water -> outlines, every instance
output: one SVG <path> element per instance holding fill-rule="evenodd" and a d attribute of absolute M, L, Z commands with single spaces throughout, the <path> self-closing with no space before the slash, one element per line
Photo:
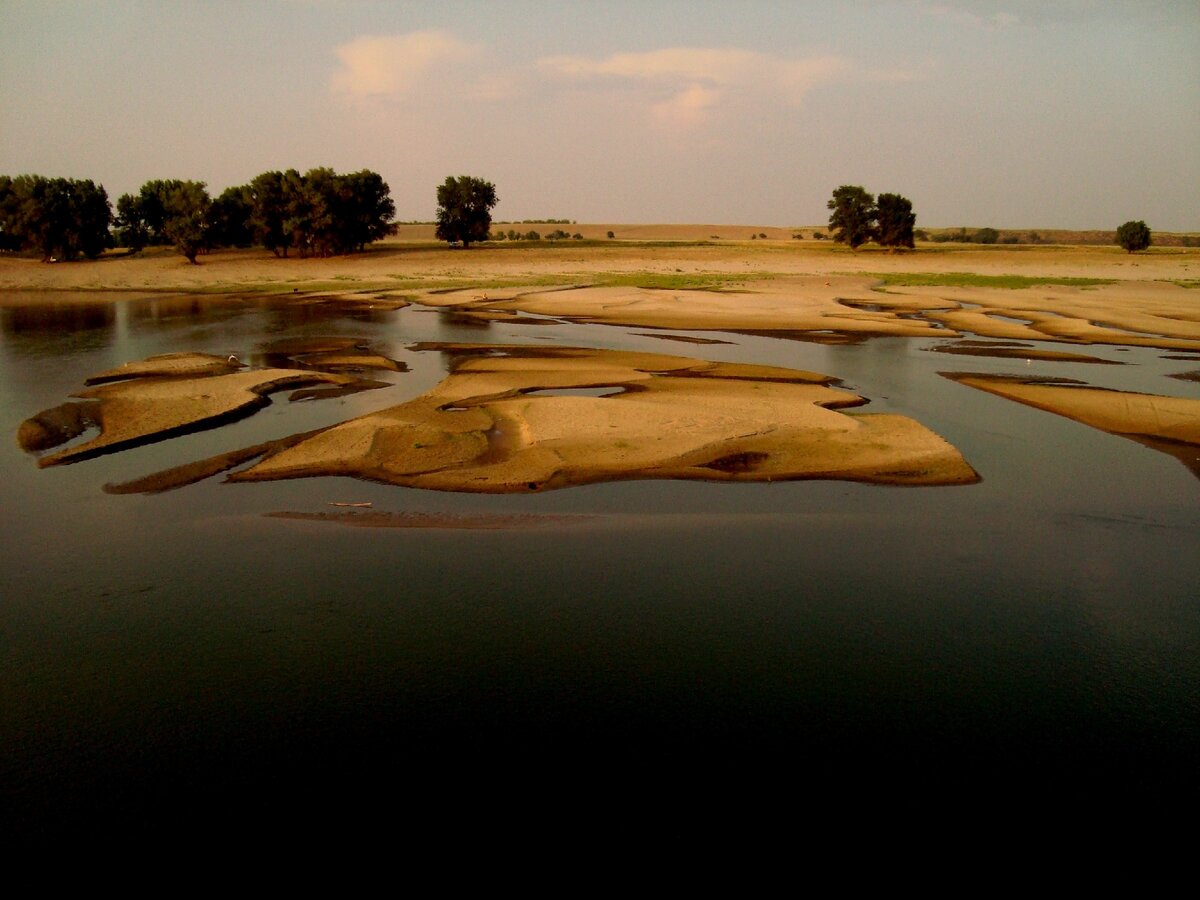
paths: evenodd
<path fill-rule="evenodd" d="M 733 335 L 734 344 L 686 345 L 634 334 L 645 330 L 579 325 L 465 325 L 431 309 L 357 313 L 256 301 L 139 300 L 110 304 L 9 301 L 0 308 L 0 463 L 2 467 L 0 574 L 3 698 L 0 708 L 4 831 L 36 836 L 91 829 L 96 821 L 143 831 L 219 810 L 239 821 L 293 826 L 394 803 L 430 810 L 502 795 L 513 803 L 568 796 L 731 796 L 755 786 L 780 802 L 875 798 L 1105 796 L 1196 797 L 1200 727 L 1200 482 L 1176 460 L 1129 441 L 941 379 L 938 370 L 1029 373 L 1023 361 L 928 354 L 928 342 L 878 339 L 851 347 Z M 598 485 L 528 496 L 431 493 L 338 478 L 247 484 L 207 481 L 155 496 L 105 494 L 101 487 L 216 453 L 342 420 L 416 395 L 445 374 L 441 354 L 407 350 L 414 341 L 536 342 L 628 349 L 805 368 L 835 375 L 872 401 L 865 410 L 909 414 L 953 442 L 984 478 L 969 488 L 893 488 L 834 482 L 731 484 L 652 482 Z M 221 428 L 43 471 L 11 439 L 23 418 L 64 401 L 90 374 L 156 353 L 197 350 L 257 359 L 278 338 L 349 336 L 408 364 L 410 372 L 378 374 L 393 386 L 337 399 L 288 404 L 284 393 L 256 415 Z M 372 502 L 377 510 L 457 514 L 590 514 L 588 521 L 545 528 L 492 531 L 352 528 L 266 517 L 275 510 L 326 510 L 330 501 Z M 1100 350 L 1125 367 L 1034 362 L 1032 371 L 1113 387 L 1197 397 L 1198 385 L 1163 377 L 1194 366 L 1146 350 Z"/>

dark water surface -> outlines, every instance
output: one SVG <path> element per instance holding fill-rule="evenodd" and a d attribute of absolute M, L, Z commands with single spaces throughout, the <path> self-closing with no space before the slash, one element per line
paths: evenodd
<path fill-rule="evenodd" d="M 1176 460 L 1129 441 L 947 381 L 938 370 L 1039 373 L 1127 389 L 1197 397 L 1200 385 L 1164 377 L 1193 366 L 1144 350 L 1091 349 L 1126 366 L 1090 366 L 934 355 L 925 341 L 881 339 L 846 347 L 733 335 L 734 344 L 688 345 L 633 334 L 646 330 L 560 324 L 468 326 L 427 308 L 345 314 L 332 307 L 158 299 L 110 304 L 71 302 L 0 306 L 0 518 L 0 636 L 3 664 L 0 727 L 4 830 L 34 835 L 106 824 L 150 830 L 219 808 L 233 816 L 311 824 L 380 804 L 466 804 L 497 792 L 550 804 L 577 797 L 741 794 L 784 802 L 845 797 L 1038 797 L 1064 803 L 1088 795 L 1196 798 L 1200 782 L 1200 481 Z M 954 443 L 984 478 L 974 487 L 896 488 L 816 481 L 757 485 L 633 482 L 522 496 L 475 496 L 419 491 L 336 478 L 230 485 L 216 478 L 161 495 L 108 495 L 102 486 L 391 405 L 432 386 L 445 374 L 441 354 L 406 349 L 419 340 L 557 344 L 627 349 L 806 368 L 835 375 L 872 401 L 865 410 L 909 414 Z M 305 336 L 352 336 L 412 367 L 386 376 L 394 386 L 337 399 L 290 404 L 283 393 L 256 415 L 221 428 L 43 471 L 14 442 L 21 420 L 65 401 L 88 375 L 150 354 L 192 350 L 259 358 L 271 340 Z M 586 522 L 500 531 L 354 528 L 266 517 L 265 512 L 328 510 L 330 501 L 371 501 L 379 511 L 467 514 L 592 514 Z"/>

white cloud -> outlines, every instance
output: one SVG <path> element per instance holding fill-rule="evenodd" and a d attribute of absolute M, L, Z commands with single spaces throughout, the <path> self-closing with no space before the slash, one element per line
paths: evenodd
<path fill-rule="evenodd" d="M 468 62 L 478 54 L 478 47 L 462 42 L 446 31 L 429 30 L 390 35 L 363 36 L 334 48 L 341 67 L 332 75 L 331 86 L 334 90 L 359 97 L 407 94 L 432 76 L 446 77 L 446 72 Z"/>
<path fill-rule="evenodd" d="M 538 61 L 537 68 L 548 76 L 583 81 L 617 82 L 652 87 L 645 104 L 657 117 L 678 124 L 696 124 L 704 120 L 710 112 L 737 95 L 753 94 L 780 99 L 789 103 L 799 103 L 810 90 L 841 75 L 849 69 L 848 61 L 838 56 L 822 56 L 798 59 L 789 59 L 737 48 L 699 48 L 677 47 L 639 53 L 620 53 L 601 59 L 572 56 L 547 57 Z M 666 100 L 660 99 L 664 91 L 670 94 Z"/>

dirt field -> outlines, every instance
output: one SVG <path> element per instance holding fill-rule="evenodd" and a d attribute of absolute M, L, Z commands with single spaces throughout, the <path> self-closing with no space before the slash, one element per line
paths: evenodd
<path fill-rule="evenodd" d="M 0 290 L 145 290 L 160 291 L 285 289 L 292 286 L 369 287 L 391 281 L 409 282 L 458 280 L 481 283 L 513 277 L 557 277 L 569 283 L 575 276 L 611 272 L 697 273 L 807 275 L 866 272 L 903 272 L 1110 278 L 1123 281 L 1200 280 L 1200 249 L 1160 247 L 1133 256 L 1116 247 L 921 244 L 916 251 L 893 253 L 868 247 L 855 252 L 829 242 L 790 240 L 791 229 L 706 225 L 598 225 L 560 226 L 599 240 L 484 244 L 463 251 L 430 241 L 406 239 L 411 232 L 432 238 L 432 226 L 402 226 L 398 238 L 374 245 L 364 254 L 328 259 L 280 259 L 261 249 L 217 251 L 200 257 L 200 265 L 192 266 L 174 251 L 159 247 L 131 257 L 118 251 L 97 261 L 45 264 L 33 259 L 0 255 Z M 748 240 L 753 232 L 766 232 L 774 240 Z M 723 231 L 721 242 L 695 244 Z M 617 240 L 602 239 L 606 230 L 615 230 Z M 745 233 L 742 240 L 726 240 L 739 230 Z"/>

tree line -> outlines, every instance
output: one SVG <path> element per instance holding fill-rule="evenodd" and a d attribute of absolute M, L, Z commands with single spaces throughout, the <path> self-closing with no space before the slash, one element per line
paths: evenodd
<path fill-rule="evenodd" d="M 92 182 L 32 175 L 0 176 L 0 249 L 41 251 L 43 260 L 93 258 L 113 245 L 135 252 L 149 246 L 173 246 L 193 264 L 199 253 L 220 247 L 246 247 L 257 243 L 279 256 L 331 256 L 361 251 L 367 244 L 392 233 L 395 210 L 388 185 L 380 175 L 367 169 L 342 175 L 324 166 L 301 173 L 294 169 L 261 173 L 248 184 L 228 188 L 215 198 L 210 197 L 204 182 L 187 180 L 150 180 L 136 193 L 118 197 L 115 216 L 104 188 Z"/>
<path fill-rule="evenodd" d="M 192 263 L 200 252 L 221 247 L 246 247 L 257 243 L 279 256 L 324 257 L 362 251 L 367 244 L 394 232 L 395 209 L 387 182 L 370 169 L 341 175 L 324 166 L 301 173 L 295 169 L 263 172 L 247 184 L 231 187 L 213 199 L 201 181 L 150 180 L 136 193 L 118 198 L 115 216 L 104 187 L 91 181 L 30 175 L 0 176 L 0 250 L 35 250 L 44 260 L 94 258 L 110 246 L 122 246 L 135 253 L 147 246 L 172 245 Z M 913 248 L 915 236 L 937 241 L 968 240 L 966 230 L 931 237 L 914 229 L 916 218 L 911 201 L 899 194 L 881 193 L 877 198 L 859 185 L 841 185 L 827 203 L 832 238 L 855 249 L 871 240 L 888 249 Z M 539 232 L 491 231 L 491 209 L 498 203 L 494 184 L 481 178 L 449 176 L 437 189 L 437 237 L 454 245 L 501 240 L 541 240 Z M 1133 253 L 1151 244 L 1151 230 L 1141 221 L 1129 221 L 1116 230 L 1116 243 Z M 976 243 L 997 243 L 999 232 L 985 227 L 972 236 Z M 555 229 L 546 240 L 582 239 L 582 234 Z"/>

